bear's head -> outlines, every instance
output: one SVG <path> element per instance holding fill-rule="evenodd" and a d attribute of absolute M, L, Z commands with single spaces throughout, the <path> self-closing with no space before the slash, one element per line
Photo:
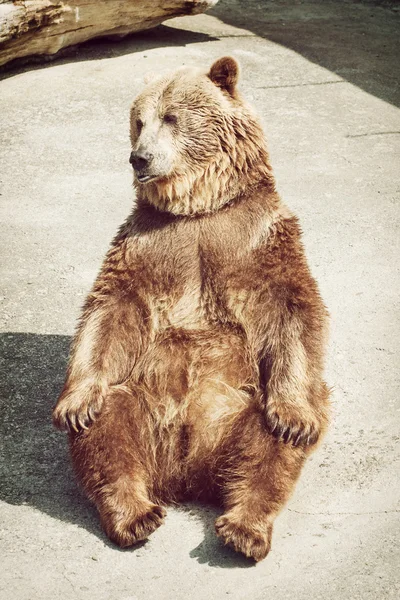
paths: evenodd
<path fill-rule="evenodd" d="M 192 68 L 183 68 L 172 74 L 153 81 L 136 99 L 132 107 L 130 124 L 132 149 L 130 161 L 134 169 L 138 200 L 149 202 L 162 210 L 181 215 L 191 215 L 213 211 L 239 196 L 250 186 L 264 180 L 271 183 L 272 177 L 262 129 L 253 113 L 237 92 L 239 69 L 237 62 L 232 57 L 224 57 L 214 63 L 207 74 Z"/>

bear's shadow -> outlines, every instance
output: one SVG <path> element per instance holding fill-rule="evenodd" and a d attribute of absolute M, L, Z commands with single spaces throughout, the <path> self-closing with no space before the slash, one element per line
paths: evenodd
<path fill-rule="evenodd" d="M 96 510 L 87 500 L 78 488 L 68 456 L 67 439 L 53 428 L 51 421 L 51 411 L 63 384 L 71 337 L 59 335 L 40 335 L 28 333 L 2 333 L 0 337 L 0 408 L 2 416 L 0 431 L 2 442 L 0 450 L 0 500 L 10 504 L 32 506 L 56 519 L 83 527 L 116 551 L 126 552 L 134 550 L 121 550 L 111 543 L 101 530 Z M 215 536 L 214 521 L 218 513 L 217 509 L 191 503 L 180 507 L 189 517 L 201 521 L 204 529 L 204 540 L 189 554 L 199 562 L 226 568 L 252 566 L 252 562 L 224 547 Z"/>

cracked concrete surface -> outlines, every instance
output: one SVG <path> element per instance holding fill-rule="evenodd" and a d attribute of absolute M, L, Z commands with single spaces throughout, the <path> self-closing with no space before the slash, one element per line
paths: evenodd
<path fill-rule="evenodd" d="M 88 600 L 170 600 L 231 598 L 237 600 L 382 599 L 399 597 L 399 382 L 398 371 L 399 255 L 398 162 L 400 143 L 398 34 L 400 14 L 394 2 L 322 1 L 221 1 L 209 14 L 177 19 L 152 31 L 127 38 L 121 42 L 93 42 L 52 63 L 23 67 L 4 73 L 0 83 L 1 319 L 1 422 L 0 549 L 1 557 L 0 600 Z M 113 234 L 130 209 L 133 199 L 129 163 L 128 113 L 131 100 L 141 90 L 144 74 L 186 64 L 205 65 L 224 53 L 236 56 L 242 65 L 242 90 L 263 118 L 280 193 L 301 219 L 308 257 L 333 318 L 326 378 L 333 387 L 334 421 L 325 442 L 307 464 L 294 496 L 276 522 L 272 551 L 265 561 L 255 566 L 219 545 L 213 531 L 215 509 L 191 504 L 170 510 L 165 524 L 140 548 L 122 551 L 114 547 L 101 532 L 95 512 L 78 491 L 69 466 L 65 437 L 51 428 L 50 412 L 62 384 L 69 344 L 79 310 Z"/>

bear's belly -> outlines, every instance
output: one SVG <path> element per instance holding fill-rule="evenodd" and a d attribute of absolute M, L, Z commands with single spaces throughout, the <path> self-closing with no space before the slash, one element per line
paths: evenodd
<path fill-rule="evenodd" d="M 149 391 L 150 411 L 165 415 L 167 420 L 189 423 L 197 422 L 199 418 L 203 421 L 214 422 L 227 415 L 243 408 L 249 397 L 249 390 L 257 388 L 257 372 L 249 360 L 250 353 L 242 335 L 214 325 L 201 329 L 190 329 L 171 327 L 158 332 L 153 340 L 138 361 L 132 374 L 134 384 L 139 384 Z"/>
<path fill-rule="evenodd" d="M 218 323 L 214 317 L 212 323 L 208 314 L 210 306 L 202 297 L 200 282 L 191 280 L 184 291 L 174 296 L 173 292 L 166 298 L 153 298 L 151 302 L 152 336 L 150 344 L 138 361 L 132 374 L 134 386 L 138 384 L 148 392 L 145 396 L 148 410 L 161 438 L 170 447 L 175 436 L 179 437 L 183 427 L 188 437 L 188 447 L 194 450 L 200 445 L 203 449 L 214 447 L 227 424 L 252 402 L 258 386 L 258 370 L 251 361 L 252 354 L 248 346 L 245 334 Z"/>
<path fill-rule="evenodd" d="M 183 476 L 184 471 L 211 456 L 234 421 L 250 406 L 256 406 L 258 387 L 258 370 L 252 363 L 245 339 L 241 334 L 214 325 L 203 329 L 188 329 L 173 327 L 158 332 L 138 361 L 132 373 L 131 387 L 138 388 L 144 422 L 150 426 L 146 439 L 165 472 L 177 477 L 178 471 Z"/>

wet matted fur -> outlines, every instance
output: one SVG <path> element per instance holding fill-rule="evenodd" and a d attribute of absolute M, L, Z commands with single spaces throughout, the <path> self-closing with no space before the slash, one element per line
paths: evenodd
<path fill-rule="evenodd" d="M 291 494 L 305 460 L 328 425 L 329 394 L 322 375 L 327 332 L 327 313 L 305 259 L 298 220 L 282 203 L 276 191 L 263 133 L 252 111 L 237 92 L 238 66 L 233 58 L 223 58 L 214 63 L 208 73 L 186 68 L 153 82 L 134 102 L 131 113 L 132 162 L 138 203 L 113 242 L 84 308 L 72 350 L 65 385 L 52 417 L 57 427 L 68 430 L 74 468 L 89 498 L 96 504 L 106 534 L 120 546 L 129 546 L 148 537 L 162 522 L 167 504 L 185 498 L 217 500 L 225 509 L 216 522 L 216 532 L 224 542 L 258 561 L 269 552 L 274 519 Z"/>

